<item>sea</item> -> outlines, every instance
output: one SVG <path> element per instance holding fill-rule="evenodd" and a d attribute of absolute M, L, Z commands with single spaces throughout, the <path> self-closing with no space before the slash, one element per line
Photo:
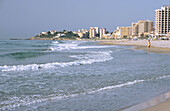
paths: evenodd
<path fill-rule="evenodd" d="M 170 54 L 161 54 L 149 52 L 150 51 L 137 50 L 132 46 L 104 45 L 100 45 L 98 41 L 67 41 L 61 40 L 57 41 L 37 40 L 1 40 L 0 43 L 0 111 L 119 111 L 125 108 L 141 103 L 170 90 Z"/>

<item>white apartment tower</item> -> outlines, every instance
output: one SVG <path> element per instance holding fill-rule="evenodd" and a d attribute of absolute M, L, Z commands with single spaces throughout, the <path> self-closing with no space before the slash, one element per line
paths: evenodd
<path fill-rule="evenodd" d="M 106 28 L 101 28 L 100 31 L 100 38 L 101 40 L 106 33 Z"/>
<path fill-rule="evenodd" d="M 89 28 L 94 28 L 95 29 L 95 33 L 98 34 L 99 32 L 99 27 L 91 27 Z"/>
<path fill-rule="evenodd" d="M 90 27 L 89 34 L 89 38 L 95 38 L 97 36 L 95 35 L 99 33 L 99 28 L 97 27 Z"/>
<path fill-rule="evenodd" d="M 91 39 L 95 37 L 96 33 L 96 29 L 92 27 L 91 27 L 89 31 L 89 38 Z"/>
<path fill-rule="evenodd" d="M 170 33 L 170 5 L 163 5 L 165 6 L 161 7 L 161 9 L 159 9 L 155 10 L 155 34 L 160 35 L 166 35 L 169 31 Z"/>
<path fill-rule="evenodd" d="M 148 20 L 141 20 L 136 23 L 132 23 L 132 35 L 135 36 L 140 36 L 142 34 L 146 35 L 150 34 L 154 31 L 153 26 L 153 22 Z"/>

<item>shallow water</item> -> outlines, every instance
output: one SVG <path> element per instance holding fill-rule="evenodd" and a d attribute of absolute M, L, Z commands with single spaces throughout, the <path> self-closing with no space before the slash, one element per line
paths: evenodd
<path fill-rule="evenodd" d="M 35 110 L 36 111 L 53 111 L 57 110 L 61 111 L 90 110 L 110 110 L 115 111 L 142 102 L 169 90 L 170 88 L 170 55 L 166 54 L 158 54 L 137 50 L 130 46 L 101 45 L 97 45 L 96 42 L 88 41 L 0 41 L 0 110 L 25 111 Z"/>

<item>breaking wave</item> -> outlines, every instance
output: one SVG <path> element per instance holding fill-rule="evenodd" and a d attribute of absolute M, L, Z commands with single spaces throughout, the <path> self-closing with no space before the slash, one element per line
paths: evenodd
<path fill-rule="evenodd" d="M 36 70 L 42 69 L 53 68 L 64 67 L 78 65 L 91 64 L 97 62 L 102 62 L 107 61 L 113 59 L 113 57 L 111 55 L 112 51 L 102 51 L 104 52 L 100 51 L 102 52 L 89 52 L 88 54 L 80 55 L 74 55 L 69 57 L 71 57 L 79 59 L 72 62 L 57 62 L 42 64 L 36 64 L 20 65 L 16 65 L 10 66 L 4 65 L 6 66 L 0 66 L 0 71 L 21 71 Z"/>
<path fill-rule="evenodd" d="M 52 51 L 56 51 L 69 50 L 84 49 L 93 49 L 104 48 L 113 47 L 113 46 L 109 45 L 111 46 L 98 46 L 100 45 L 90 46 L 91 45 L 87 46 L 82 46 L 80 45 L 84 43 L 87 41 L 76 41 L 72 42 L 74 41 L 70 42 L 71 41 L 64 42 L 54 41 L 53 43 L 52 41 L 51 47 L 48 48 Z M 115 47 L 117 46 L 114 46 L 114 48 Z"/>

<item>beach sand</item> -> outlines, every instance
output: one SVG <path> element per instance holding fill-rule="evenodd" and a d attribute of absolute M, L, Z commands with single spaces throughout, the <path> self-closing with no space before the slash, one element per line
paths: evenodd
<path fill-rule="evenodd" d="M 168 92 L 163 94 L 162 94 L 150 100 L 143 102 L 143 103 L 132 106 L 121 111 L 170 111 L 170 92 Z"/>
<path fill-rule="evenodd" d="M 109 41 L 100 41 L 100 43 L 98 44 L 105 45 L 118 45 L 131 46 L 135 46 L 134 48 L 138 50 L 142 50 L 150 52 L 159 53 L 170 54 L 170 41 L 157 40 L 151 41 L 151 48 L 148 48 L 147 45 L 147 40 L 142 40 L 132 41 L 128 40 L 120 41 L 121 40 L 117 41 L 111 40 Z"/>
<path fill-rule="evenodd" d="M 170 98 L 166 100 L 166 101 L 159 104 L 155 106 L 142 110 L 140 111 L 170 111 Z"/>

